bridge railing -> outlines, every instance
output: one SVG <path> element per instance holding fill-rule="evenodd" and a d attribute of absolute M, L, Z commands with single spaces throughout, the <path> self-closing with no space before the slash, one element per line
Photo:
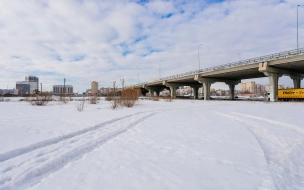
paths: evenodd
<path fill-rule="evenodd" d="M 160 81 L 182 77 L 205 73 L 214 71 L 218 70 L 222 70 L 234 67 L 243 66 L 253 64 L 260 62 L 275 60 L 284 58 L 289 57 L 295 56 L 304 53 L 304 48 L 298 48 L 300 49 L 291 50 L 273 54 L 263 56 L 239 61 L 211 67 L 203 69 L 191 71 L 179 74 L 173 75 L 166 77 L 161 78 L 159 79 Z M 150 82 L 143 82 L 132 86 L 139 86 Z"/>

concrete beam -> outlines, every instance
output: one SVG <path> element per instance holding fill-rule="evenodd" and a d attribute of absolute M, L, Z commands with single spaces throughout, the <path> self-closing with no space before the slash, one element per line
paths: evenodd
<path fill-rule="evenodd" d="M 227 79 L 211 78 L 203 77 L 199 75 L 195 75 L 194 78 L 194 80 L 201 82 L 199 83 L 206 82 L 213 82 L 211 83 L 220 82 L 229 83 L 233 83 L 237 84 L 241 82 L 242 81 L 237 79 L 235 80 Z"/>
<path fill-rule="evenodd" d="M 269 62 L 264 62 L 259 64 L 259 71 L 264 73 L 267 76 L 265 73 L 265 72 L 268 73 L 275 73 L 284 75 L 300 77 L 303 78 L 304 76 L 304 74 L 292 71 L 276 68 L 274 68 L 269 66 Z"/>

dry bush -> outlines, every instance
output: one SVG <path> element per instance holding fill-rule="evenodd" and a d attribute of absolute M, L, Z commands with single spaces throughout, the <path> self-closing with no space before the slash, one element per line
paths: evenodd
<path fill-rule="evenodd" d="M 36 106 L 45 106 L 48 102 L 52 101 L 52 97 L 51 94 L 45 93 L 44 94 L 36 95 L 35 95 L 31 97 L 25 97 L 29 99 L 26 100 L 29 101 L 31 105 Z"/>
<path fill-rule="evenodd" d="M 75 106 L 76 106 L 76 109 L 80 112 L 82 112 L 85 106 L 84 107 L 85 103 L 85 99 L 83 98 L 78 102 L 77 102 Z"/>
<path fill-rule="evenodd" d="M 110 100 L 110 108 L 112 109 L 116 109 L 121 105 L 120 101 L 121 100 L 117 98 L 113 98 L 111 102 Z"/>
<path fill-rule="evenodd" d="M 94 95 L 90 97 L 89 100 L 90 105 L 91 104 L 95 104 L 99 103 L 100 98 L 96 95 Z"/>
<path fill-rule="evenodd" d="M 157 96 L 152 96 L 152 101 L 159 101 L 159 97 Z"/>
<path fill-rule="evenodd" d="M 120 101 L 121 106 L 129 107 L 133 107 L 138 100 L 140 92 L 140 90 L 138 89 L 126 89 L 121 92 Z"/>
<path fill-rule="evenodd" d="M 59 99 L 60 103 L 65 104 L 67 104 L 69 100 L 68 101 L 68 97 L 64 94 L 60 94 Z"/>
<path fill-rule="evenodd" d="M 0 96 L 0 102 L 3 101 L 4 101 L 4 100 L 3 96 Z"/>
<path fill-rule="evenodd" d="M 170 96 L 165 96 L 162 98 L 166 101 L 164 102 L 172 102 L 173 100 L 174 99 Z"/>
<path fill-rule="evenodd" d="M 113 92 L 110 92 L 105 98 L 106 101 L 112 101 L 114 99 L 115 95 Z"/>

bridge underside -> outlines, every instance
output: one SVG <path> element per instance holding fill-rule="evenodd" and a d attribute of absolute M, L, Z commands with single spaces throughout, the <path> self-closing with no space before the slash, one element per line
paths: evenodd
<path fill-rule="evenodd" d="M 204 90 L 207 88 L 207 91 L 204 91 L 205 99 L 209 96 L 210 84 L 217 82 L 225 82 L 229 87 L 231 94 L 233 94 L 235 85 L 241 82 L 241 80 L 248 79 L 265 77 L 269 78 L 270 87 L 273 94 L 277 94 L 277 88 L 278 78 L 283 75 L 289 75 L 294 82 L 294 87 L 300 87 L 300 83 L 304 76 L 304 54 L 303 54 L 286 55 L 286 57 L 278 59 L 274 59 L 269 61 L 262 61 L 262 60 L 252 63 L 242 63 L 235 65 L 225 65 L 216 67 L 210 71 L 209 70 L 198 74 L 182 75 L 178 75 L 171 78 L 166 78 L 163 80 L 151 82 L 138 87 L 146 89 L 158 93 L 165 88 L 170 89 L 173 97 L 175 95 L 172 92 L 176 90 L 180 86 L 191 86 L 194 90 L 194 87 L 197 91 L 199 87 L 204 86 Z M 276 98 L 275 95 L 270 99 L 275 102 Z M 233 99 L 233 96 L 230 97 Z"/>

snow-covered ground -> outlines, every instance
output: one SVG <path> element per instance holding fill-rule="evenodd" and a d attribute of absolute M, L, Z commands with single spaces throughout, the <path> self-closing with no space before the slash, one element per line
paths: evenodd
<path fill-rule="evenodd" d="M 110 109 L 109 102 L 103 101 L 95 106 L 87 104 L 83 112 L 77 112 L 74 101 L 63 105 L 57 102 L 53 102 L 44 107 L 32 106 L 26 102 L 0 102 L 0 189 L 51 189 L 192 189 L 304 189 L 304 146 L 303 103 L 294 103 L 288 102 L 276 103 L 233 101 L 174 100 L 173 102 L 142 100 L 134 107 L 130 108 Z"/>

